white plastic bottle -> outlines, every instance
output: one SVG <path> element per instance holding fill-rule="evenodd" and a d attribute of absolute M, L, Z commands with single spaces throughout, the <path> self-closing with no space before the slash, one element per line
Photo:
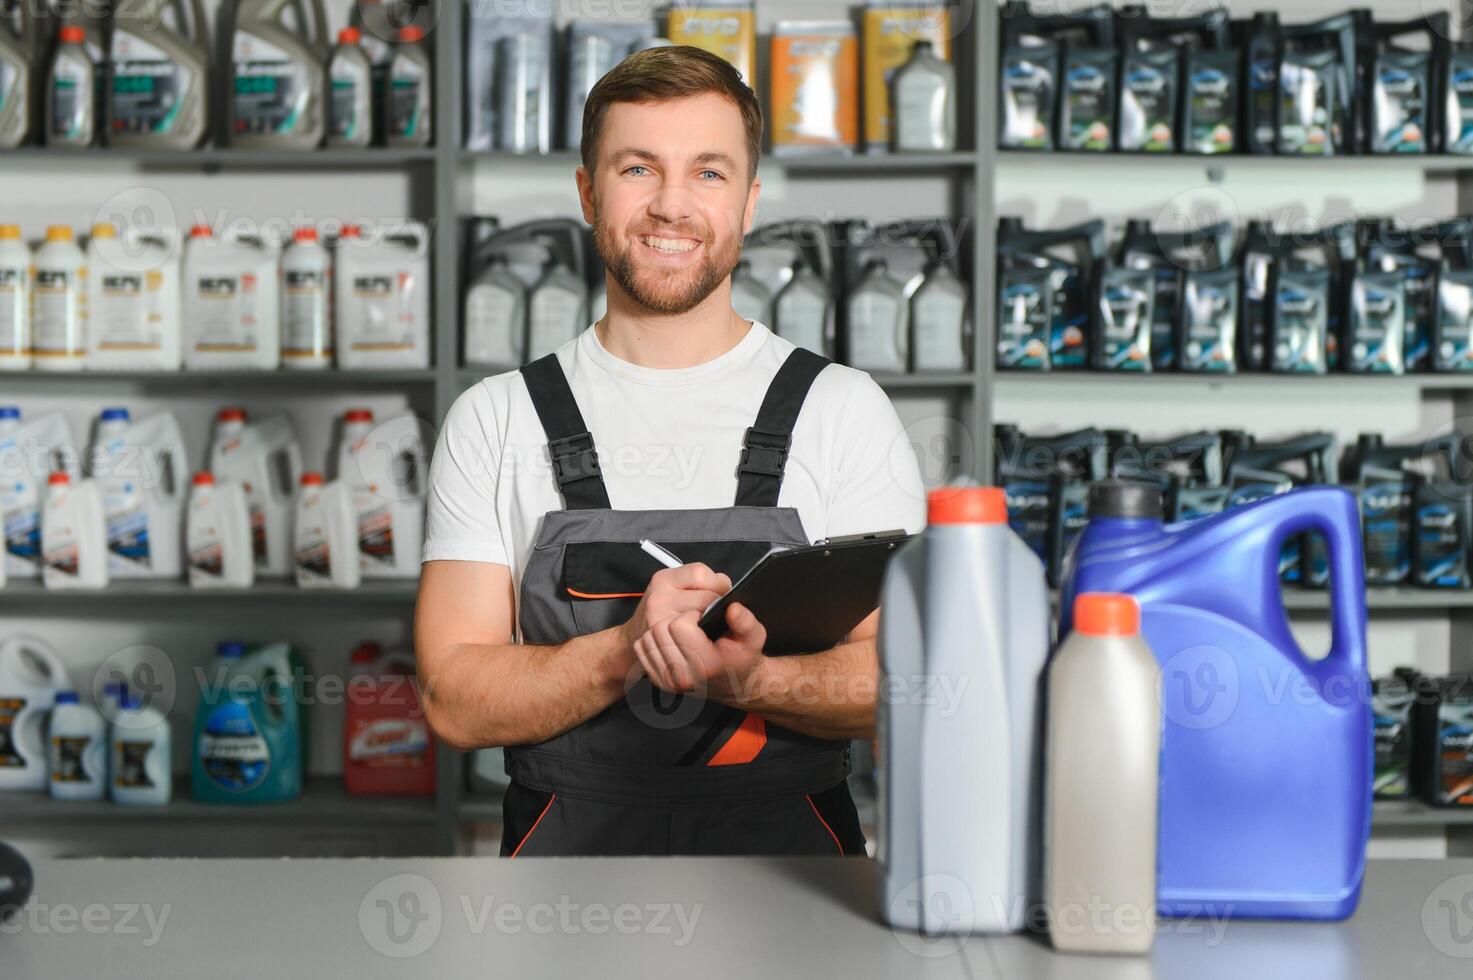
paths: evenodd
<path fill-rule="evenodd" d="M 111 223 L 94 224 L 87 254 L 87 326 L 89 350 L 86 366 L 88 370 L 179 370 L 181 354 L 180 271 L 174 232 L 164 229 L 127 229 L 121 237 Z"/>
<path fill-rule="evenodd" d="M 320 472 L 303 473 L 297 499 L 294 538 L 296 584 L 303 588 L 357 588 L 361 581 L 361 562 L 358 557 L 356 523 L 349 487 L 341 481 L 324 482 Z"/>
<path fill-rule="evenodd" d="M 1151 948 L 1155 929 L 1159 760 L 1163 721 L 1160 669 L 1155 655 L 1140 635 L 1140 609 L 1135 597 L 1120 594 L 1082 593 L 1075 600 L 1072 632 L 1063 641 L 1049 666 L 1048 695 L 1044 888 L 1053 945 L 1064 952 L 1145 953 Z M 1109 915 L 1095 914 L 1100 907 L 1111 911 Z"/>
<path fill-rule="evenodd" d="M 390 233 L 368 237 L 358 225 L 345 226 L 336 248 L 334 284 L 337 363 L 344 369 L 425 368 L 430 364 L 428 227 L 418 222 L 409 222 Z"/>
<path fill-rule="evenodd" d="M 466 364 L 507 368 L 522 364 L 525 359 L 527 335 L 527 291 L 521 280 L 510 269 L 505 254 L 494 253 L 467 291 L 464 304 L 463 357 Z"/>
<path fill-rule="evenodd" d="M 217 483 L 212 473 L 204 471 L 194 475 L 186 521 L 186 542 L 189 582 L 193 588 L 247 588 L 254 584 L 254 561 L 250 513 L 242 483 L 231 480 Z"/>
<path fill-rule="evenodd" d="M 31 250 L 23 239 L 18 224 L 0 225 L 0 370 L 26 370 L 32 366 L 31 297 Z"/>
<path fill-rule="evenodd" d="M 859 284 L 848 296 L 848 362 L 850 366 L 869 372 L 900 373 L 905 372 L 908 359 L 908 309 L 903 283 L 891 276 L 885 261 L 876 259 L 869 263 Z"/>
<path fill-rule="evenodd" d="M 0 644 L 0 728 L 0 790 L 44 790 L 47 783 L 46 723 L 57 693 L 68 686 L 64 667 L 53 650 L 41 640 L 28 636 L 16 636 Z"/>
<path fill-rule="evenodd" d="M 52 798 L 68 800 L 98 800 L 104 797 L 107 784 L 107 725 L 101 713 L 94 707 L 81 703 L 76 691 L 64 691 L 57 694 L 49 725 L 49 787 Z"/>
<path fill-rule="evenodd" d="M 80 457 L 65 416 L 54 411 L 23 422 L 20 409 L 14 406 L 0 406 L 0 507 L 5 545 L 4 566 L 9 577 L 34 579 L 41 577 L 41 517 L 47 490 L 47 478 L 53 470 L 76 474 Z"/>
<path fill-rule="evenodd" d="M 117 578 L 180 578 L 183 573 L 182 529 L 185 497 L 184 476 L 189 470 L 182 433 L 173 413 L 160 412 L 134 423 L 127 408 L 107 408 L 102 411 L 86 461 L 87 474 L 100 482 L 107 522 L 109 574 Z"/>
<path fill-rule="evenodd" d="M 270 370 L 280 365 L 280 306 L 278 256 L 276 248 L 262 238 L 242 233 L 229 233 L 222 241 L 214 238 L 208 226 L 198 225 L 191 229 L 183 260 L 183 359 L 186 368 L 194 370 Z"/>
<path fill-rule="evenodd" d="M 315 228 L 297 228 L 293 234 L 293 241 L 284 252 L 281 263 L 282 295 L 282 367 L 290 369 L 322 369 L 330 367 L 333 361 L 332 294 L 332 256 L 320 242 Z"/>
<path fill-rule="evenodd" d="M 892 558 L 883 586 L 878 644 L 883 684 L 895 695 L 880 699 L 880 912 L 892 926 L 927 933 L 1017 931 L 1035 901 L 1041 832 L 1041 731 L 1038 694 L 1048 646 L 1050 607 L 1042 561 L 1008 526 L 1005 494 L 997 487 L 948 487 L 929 494 L 927 530 Z M 966 764 L 957 765 L 958 747 L 966 747 Z"/>
<path fill-rule="evenodd" d="M 151 704 L 147 704 L 136 694 L 129 692 L 125 696 L 110 732 L 110 788 L 112 801 L 126 805 L 163 805 L 170 801 L 172 790 L 171 759 L 171 732 L 168 718 Z"/>
<path fill-rule="evenodd" d="M 94 480 L 72 480 L 68 473 L 51 473 L 41 523 L 42 583 L 49 589 L 93 589 L 106 587 L 109 580 L 108 567 L 107 528 L 100 485 Z"/>
<path fill-rule="evenodd" d="M 75 371 L 83 369 L 86 353 L 85 256 L 74 240 L 72 228 L 53 224 L 47 230 L 44 244 L 36 251 L 32 279 L 31 334 L 35 369 L 45 371 Z"/>
<path fill-rule="evenodd" d="M 423 544 L 427 454 L 414 416 L 402 416 L 376 425 L 372 410 L 352 408 L 346 412 L 337 463 L 337 479 L 351 488 L 356 521 L 356 533 L 364 578 L 418 578 Z"/>
<path fill-rule="evenodd" d="M 279 415 L 248 424 L 245 409 L 227 406 L 218 413 L 208 463 L 218 481 L 239 481 L 245 489 L 250 515 L 256 577 L 261 578 L 286 578 L 292 575 L 292 532 L 296 489 L 303 471 L 301 450 L 290 417 Z"/>

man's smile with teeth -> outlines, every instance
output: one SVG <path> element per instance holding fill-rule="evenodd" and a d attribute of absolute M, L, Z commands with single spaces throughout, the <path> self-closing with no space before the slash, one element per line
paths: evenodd
<path fill-rule="evenodd" d="M 640 240 L 646 245 L 661 251 L 676 253 L 689 252 L 698 246 L 699 242 L 692 239 L 683 239 L 659 237 L 651 235 L 641 235 Z"/>

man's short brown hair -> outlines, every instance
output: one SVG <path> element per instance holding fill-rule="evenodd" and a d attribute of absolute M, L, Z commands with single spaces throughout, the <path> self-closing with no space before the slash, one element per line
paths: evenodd
<path fill-rule="evenodd" d="M 584 107 L 580 150 L 583 166 L 591 172 L 597 146 L 609 106 L 616 103 L 648 104 L 670 101 L 710 93 L 724 97 L 738 108 L 743 118 L 749 162 L 749 179 L 755 177 L 761 145 L 763 124 L 760 104 L 754 92 L 746 85 L 737 69 L 716 55 L 694 46 L 664 46 L 646 49 L 630 55 L 600 79 L 590 91 Z"/>

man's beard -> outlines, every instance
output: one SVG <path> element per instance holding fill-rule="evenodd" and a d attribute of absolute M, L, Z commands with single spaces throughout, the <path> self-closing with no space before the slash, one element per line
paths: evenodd
<path fill-rule="evenodd" d="M 735 237 L 711 250 L 712 244 L 702 241 L 707 248 L 705 257 L 694 271 L 665 274 L 638 270 L 631 254 L 633 249 L 641 246 L 637 234 L 631 235 L 629 244 L 621 250 L 609 228 L 596 219 L 593 230 L 596 250 L 615 280 L 635 303 L 652 313 L 664 315 L 684 314 L 697 306 L 731 275 L 740 258 L 741 240 Z"/>

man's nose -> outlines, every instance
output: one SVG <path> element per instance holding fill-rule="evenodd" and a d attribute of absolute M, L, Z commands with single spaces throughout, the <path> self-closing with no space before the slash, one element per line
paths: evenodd
<path fill-rule="evenodd" d="M 651 199 L 648 208 L 650 215 L 657 220 L 665 222 L 678 222 L 689 218 L 695 211 L 691 191 L 680 182 L 666 180 Z"/>

